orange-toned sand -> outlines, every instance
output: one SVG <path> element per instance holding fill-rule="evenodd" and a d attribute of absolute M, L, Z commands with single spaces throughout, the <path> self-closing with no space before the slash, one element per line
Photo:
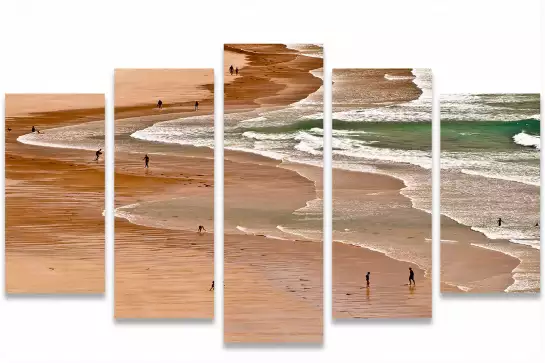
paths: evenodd
<path fill-rule="evenodd" d="M 351 318 L 431 318 L 432 306 L 431 275 L 426 275 L 424 270 L 409 261 L 402 261 L 391 258 L 382 253 L 373 251 L 368 249 L 339 242 L 333 242 L 332 285 L 333 317 L 338 319 Z M 380 211 L 384 223 L 370 222 L 366 225 L 362 225 L 358 231 L 362 244 L 388 245 L 385 243 L 395 241 L 399 244 L 405 243 L 409 246 L 416 243 L 428 243 L 427 255 L 431 260 L 431 217 L 428 213 L 412 208 L 410 200 L 399 193 L 404 186 L 403 181 L 383 175 L 348 171 L 333 169 L 333 199 L 353 196 L 362 205 L 391 205 L 396 207 Z M 409 267 L 413 268 L 417 286 L 413 288 L 408 286 Z M 366 289 L 365 272 L 371 272 L 370 289 Z"/>
<path fill-rule="evenodd" d="M 209 291 L 214 274 L 213 210 L 211 208 L 209 225 L 205 225 L 208 233 L 198 234 L 196 224 L 194 230 L 189 231 L 150 227 L 134 224 L 120 218 L 115 219 L 115 317 L 119 319 L 142 318 L 213 318 L 214 302 L 214 291 Z M 213 69 L 180 70 L 119 70 L 115 70 L 115 122 L 116 128 L 137 123 L 141 129 L 158 122 L 192 115 L 213 114 Z M 151 154 L 150 170 L 143 169 L 142 154 L 116 149 L 115 172 L 115 206 L 120 207 L 144 201 L 166 200 L 184 195 L 213 201 L 213 183 L 214 167 L 212 150 L 200 150 L 197 157 L 189 156 L 176 145 L 169 145 L 170 155 Z M 163 101 L 163 110 L 154 108 L 159 98 Z M 194 101 L 199 101 L 199 112 L 193 110 Z"/>
<path fill-rule="evenodd" d="M 17 142 L 17 137 L 30 132 L 33 125 L 43 132 L 50 128 L 104 119 L 104 95 L 11 95 L 6 96 L 6 291 L 10 293 L 72 293 L 95 294 L 104 292 L 104 218 L 102 214 L 104 207 L 104 181 L 103 158 L 98 162 L 92 162 L 93 152 L 33 146 Z"/>
<path fill-rule="evenodd" d="M 321 169 L 316 167 L 314 171 L 305 170 L 320 182 L 315 186 L 313 182 L 292 169 L 298 169 L 297 165 L 278 167 L 280 162 L 260 156 L 225 150 L 224 172 L 225 218 L 224 267 L 225 286 L 224 307 L 224 341 L 230 343 L 248 342 L 305 343 L 321 343 L 323 336 L 323 293 L 322 268 L 323 244 L 318 241 L 301 241 L 271 239 L 261 236 L 230 233 L 234 227 L 228 213 L 240 203 L 253 203 L 258 213 L 269 212 L 276 210 L 293 210 L 305 206 L 306 201 L 321 195 Z M 281 45 L 264 45 L 236 44 L 225 46 L 224 61 L 225 97 L 224 104 L 226 112 L 284 106 L 300 100 L 319 89 L 323 81 L 312 75 L 309 71 L 323 67 L 322 59 L 306 57 Z M 239 68 L 239 75 L 230 75 L 229 65 Z"/>

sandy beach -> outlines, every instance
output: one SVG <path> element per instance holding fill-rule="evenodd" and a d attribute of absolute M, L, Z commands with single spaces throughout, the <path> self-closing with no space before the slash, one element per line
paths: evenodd
<path fill-rule="evenodd" d="M 55 148 L 24 144 L 17 141 L 18 137 L 29 134 L 33 125 L 46 136 L 51 129 L 63 126 L 69 126 L 104 120 L 104 95 L 41 95 L 7 94 L 6 100 L 6 292 L 11 293 L 38 294 L 99 294 L 104 292 L 104 218 L 102 214 L 104 207 L 104 160 L 93 161 L 94 151 Z"/>
<path fill-rule="evenodd" d="M 116 69 L 115 74 L 115 128 L 116 132 L 115 169 L 115 318 L 120 319 L 162 319 L 169 318 L 192 319 L 213 319 L 214 291 L 209 291 L 214 277 L 213 204 L 214 176 L 213 149 L 136 139 L 130 135 L 137 131 L 179 119 L 182 125 L 191 117 L 211 117 L 210 125 L 213 129 L 213 69 L 171 69 L 167 70 L 131 69 Z M 150 168 L 145 170 L 143 157 L 147 153 L 150 157 Z M 200 206 L 204 217 L 196 217 L 195 204 Z M 206 232 L 201 234 L 196 231 L 199 225 L 205 226 Z M 155 106 L 160 98 L 163 102 L 163 108 L 159 109 Z M 194 110 L 194 102 L 199 101 L 199 111 Z M 137 209 L 125 208 L 138 205 Z"/>
<path fill-rule="evenodd" d="M 282 224 L 294 212 L 322 194 L 322 168 L 277 160 L 253 153 L 243 152 L 230 147 L 227 139 L 225 152 L 224 169 L 225 220 L 224 271 L 225 280 L 224 341 L 230 343 L 268 342 L 283 343 L 320 343 L 322 339 L 323 294 L 321 229 L 314 240 L 277 230 L 275 223 Z M 229 118 L 242 114 L 246 119 L 268 110 L 280 110 L 309 96 L 320 88 L 322 80 L 309 73 L 322 67 L 322 59 L 303 56 L 297 51 L 281 45 L 261 45 L 237 44 L 225 46 L 224 61 L 225 97 L 224 101 L 227 126 Z M 229 66 L 239 67 L 240 75 L 230 75 Z"/>

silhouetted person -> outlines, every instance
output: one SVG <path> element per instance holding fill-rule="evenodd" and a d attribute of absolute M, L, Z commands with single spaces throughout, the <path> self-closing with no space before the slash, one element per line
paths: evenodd
<path fill-rule="evenodd" d="M 535 227 L 539 227 L 539 222 L 536 222 Z"/>
<path fill-rule="evenodd" d="M 41 132 L 36 128 L 34 127 L 36 126 L 32 126 L 32 131 L 33 133 L 36 132 L 39 134 Z"/>
<path fill-rule="evenodd" d="M 197 111 L 199 106 L 199 102 L 197 101 L 195 101 L 194 110 Z"/>
<path fill-rule="evenodd" d="M 95 154 L 96 156 L 94 160 L 94 161 L 98 161 L 100 156 L 102 155 L 102 154 L 101 150 L 103 149 L 98 149 L 100 150 L 97 150 Z"/>
<path fill-rule="evenodd" d="M 238 77 L 239 71 L 238 67 L 237 66 L 235 72 Z"/>
<path fill-rule="evenodd" d="M 9 128 L 7 129 L 9 133 L 12 129 L 10 128 Z"/>
<path fill-rule="evenodd" d="M 157 106 L 159 109 L 163 109 L 162 108 L 163 103 L 162 100 L 159 100 L 157 104 Z"/>
<path fill-rule="evenodd" d="M 370 286 L 370 272 L 367 272 L 366 277 L 366 287 L 369 288 Z"/>
<path fill-rule="evenodd" d="M 148 155 L 146 154 L 144 158 L 143 159 L 145 162 L 145 168 L 148 168 L 149 166 L 149 159 L 150 159 Z"/>
<path fill-rule="evenodd" d="M 411 281 L 414 286 L 416 285 L 415 283 L 414 276 L 414 272 L 410 266 L 409 268 L 410 273 L 409 278 L 409 286 L 411 286 Z"/>
<path fill-rule="evenodd" d="M 229 68 L 229 71 L 231 75 L 233 75 L 233 71 L 234 69 L 232 64 Z"/>
<path fill-rule="evenodd" d="M 213 279 L 210 289 L 209 290 L 209 291 L 214 290 L 215 284 Z"/>
<path fill-rule="evenodd" d="M 501 226 L 503 221 L 502 221 L 501 217 L 499 218 L 498 219 L 498 226 Z"/>
<path fill-rule="evenodd" d="M 199 233 L 202 233 L 202 231 L 206 231 L 204 227 L 205 226 L 199 225 L 198 230 Z"/>

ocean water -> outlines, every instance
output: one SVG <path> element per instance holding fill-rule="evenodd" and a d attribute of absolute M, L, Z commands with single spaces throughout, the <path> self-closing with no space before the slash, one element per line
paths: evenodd
<path fill-rule="evenodd" d="M 431 245 L 427 238 L 431 237 L 431 227 L 428 220 L 423 226 L 421 220 L 406 221 L 407 208 L 417 208 L 431 213 L 431 165 L 432 74 L 430 69 L 409 69 L 402 72 L 389 73 L 381 70 L 351 69 L 334 69 L 333 74 L 332 156 L 334 168 L 359 172 L 367 172 L 388 175 L 398 179 L 406 185 L 400 192 L 409 199 L 407 203 L 382 198 L 379 192 L 361 196 L 344 193 L 335 189 L 335 173 L 333 181 L 333 240 L 356 245 L 383 253 L 393 258 L 415 264 L 427 271 L 431 268 Z M 409 237 L 416 230 L 424 231 L 424 235 L 401 240 L 394 238 L 387 227 L 395 228 L 398 232 L 404 229 Z M 388 227 L 384 218 L 388 218 Z"/>
<path fill-rule="evenodd" d="M 538 94 L 501 94 L 497 95 L 447 95 L 441 98 L 441 136 L 442 202 L 442 212 L 460 222 L 467 225 L 493 239 L 507 239 L 514 243 L 521 243 L 539 249 L 539 229 L 534 225 L 539 221 L 540 147 L 540 100 Z M 476 202 L 464 207 L 460 203 L 472 198 Z M 501 217 L 504 222 L 500 229 L 497 225 L 496 220 Z"/>
<path fill-rule="evenodd" d="M 205 147 L 214 148 L 214 115 L 202 115 L 197 116 L 182 117 L 178 119 L 160 122 L 154 124 L 148 127 L 134 131 L 129 135 L 133 138 L 149 142 L 161 143 L 165 144 L 188 145 L 200 147 Z"/>
<path fill-rule="evenodd" d="M 105 142 L 104 135 L 105 121 L 94 121 L 85 123 L 43 130 L 39 133 L 30 133 L 19 136 L 17 141 L 25 144 L 48 147 L 75 149 L 95 151 L 101 148 L 104 149 Z"/>
<path fill-rule="evenodd" d="M 540 283 L 539 251 L 540 247 L 540 228 L 536 224 L 540 219 L 540 98 L 538 94 L 459 94 L 441 96 L 441 213 L 487 236 L 491 242 L 476 246 L 497 251 L 519 259 L 520 264 L 513 272 L 515 283 L 505 291 L 522 291 L 539 289 Z M 497 218 L 502 218 L 502 227 L 498 226 Z"/>
<path fill-rule="evenodd" d="M 441 133 L 442 213 L 485 234 L 490 239 L 506 239 L 514 243 L 523 244 L 540 249 L 540 230 L 535 225 L 539 220 L 540 194 L 540 99 L 538 94 L 527 94 L 469 95 L 445 95 L 441 101 Z M 501 217 L 504 223 L 501 227 L 497 226 L 496 220 Z M 474 200 L 463 207 L 462 201 Z"/>
<path fill-rule="evenodd" d="M 293 162 L 318 166 L 323 166 L 322 120 L 323 108 L 323 89 L 321 88 L 304 99 L 286 107 L 272 108 L 262 108 L 250 111 L 224 114 L 224 149 L 260 155 L 287 163 Z M 322 239 L 322 203 L 318 195 L 310 197 L 306 205 L 289 211 L 283 210 L 258 212 L 258 204 L 252 213 L 247 213 L 242 205 L 230 210 L 229 195 L 226 195 L 225 210 L 225 232 L 230 233 L 259 234 L 272 238 L 296 239 L 301 238 Z M 157 152 L 170 153 L 169 146 L 192 146 L 208 148 L 214 148 L 214 122 L 213 115 L 183 117 L 176 120 L 160 122 L 146 127 L 129 130 L 130 138 L 127 143 L 135 147 L 135 142 L 147 143 Z M 115 211 L 121 216 L 136 222 L 159 226 L 166 224 L 171 225 L 172 205 L 184 206 L 189 202 L 183 198 L 175 201 L 120 207 Z M 323 53 L 322 46 L 293 44 L 287 48 L 300 51 L 304 55 L 321 58 Z M 146 220 L 138 216 L 140 211 L 153 208 L 153 214 L 146 212 Z M 317 69 L 310 72 L 317 77 L 322 78 L 322 69 Z M 171 226 L 177 229 L 183 227 L 178 223 Z"/>
<path fill-rule="evenodd" d="M 333 167 L 355 171 L 374 172 L 386 174 L 402 180 L 406 186 L 401 192 L 411 199 L 414 207 L 431 212 L 431 141 L 432 75 L 430 69 L 412 69 L 409 76 L 390 76 L 386 73 L 383 77 L 395 86 L 396 82 L 409 80 L 422 91 L 416 100 L 398 103 L 385 102 L 379 97 L 370 104 L 359 83 L 341 82 L 346 76 L 341 69 L 333 72 L 333 80 L 338 86 L 333 87 L 333 138 L 332 143 Z M 359 70 L 348 70 L 350 78 L 358 75 L 353 73 Z"/>
<path fill-rule="evenodd" d="M 307 165 L 323 167 L 323 86 L 306 98 L 287 106 L 276 108 L 262 108 L 247 112 L 225 113 L 224 118 L 224 147 L 227 153 L 225 158 L 229 158 L 228 150 L 255 154 L 280 161 L 279 167 L 295 171 L 303 178 L 313 182 L 322 176 L 310 175 L 297 165 Z M 295 207 L 291 210 L 285 210 L 280 207 L 270 208 L 262 213 L 258 202 L 253 209 L 249 210 L 244 206 L 237 206 L 235 200 L 230 200 L 230 191 L 225 189 L 225 229 L 227 233 L 261 234 L 271 238 L 305 239 L 322 240 L 322 213 L 323 205 L 320 191 L 308 197 L 306 204 Z M 289 44 L 287 48 L 299 51 L 303 55 L 312 57 L 323 58 L 323 49 L 320 45 L 310 44 Z M 323 71 L 321 68 L 310 71 L 315 77 L 323 79 Z M 260 197 L 256 195 L 256 201 Z"/>

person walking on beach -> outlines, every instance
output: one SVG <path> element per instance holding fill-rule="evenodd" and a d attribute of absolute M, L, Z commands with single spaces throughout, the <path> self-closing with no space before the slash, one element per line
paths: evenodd
<path fill-rule="evenodd" d="M 161 101 L 163 100 L 159 100 L 157 104 L 157 108 L 162 109 L 163 102 Z"/>
<path fill-rule="evenodd" d="M 213 280 L 210 288 L 209 291 L 214 290 L 214 289 L 215 283 L 214 285 L 214 280 Z"/>
<path fill-rule="evenodd" d="M 197 111 L 198 111 L 199 103 L 198 101 L 195 101 L 194 110 Z"/>
<path fill-rule="evenodd" d="M 503 221 L 502 221 L 501 217 L 499 218 L 498 219 L 498 226 L 501 226 Z"/>
<path fill-rule="evenodd" d="M 102 154 L 101 150 L 103 149 L 98 149 L 100 150 L 97 150 L 95 154 L 96 156 L 94 160 L 94 161 L 98 161 L 100 156 L 101 154 L 102 156 Z"/>
<path fill-rule="evenodd" d="M 409 268 L 410 273 L 409 278 L 409 286 L 411 286 L 411 281 L 414 286 L 416 285 L 415 283 L 414 276 L 414 272 L 410 266 Z"/>
<path fill-rule="evenodd" d="M 367 272 L 366 277 L 366 287 L 369 288 L 370 286 L 370 272 Z"/>
<path fill-rule="evenodd" d="M 236 66 L 235 72 L 238 77 L 239 71 L 238 66 L 237 68 Z"/>
<path fill-rule="evenodd" d="M 205 226 L 199 225 L 198 229 L 198 233 L 202 234 L 202 231 L 206 231 L 204 227 Z"/>
<path fill-rule="evenodd" d="M 233 71 L 234 69 L 232 64 L 229 69 L 230 74 L 233 75 Z"/>
<path fill-rule="evenodd" d="M 145 168 L 149 168 L 149 159 L 150 159 L 148 155 L 146 154 L 144 158 L 143 159 L 145 162 Z"/>

